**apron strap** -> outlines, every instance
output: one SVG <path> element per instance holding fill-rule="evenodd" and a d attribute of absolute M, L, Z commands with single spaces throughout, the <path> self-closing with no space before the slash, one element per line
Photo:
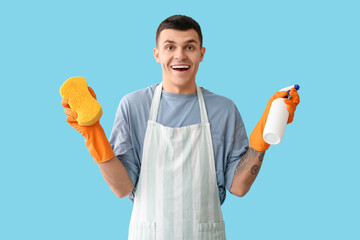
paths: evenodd
<path fill-rule="evenodd" d="M 209 123 L 208 119 L 207 110 L 206 112 L 206 107 L 202 93 L 202 92 L 199 86 L 196 83 L 197 90 L 198 100 L 200 108 L 201 119 L 201 123 Z"/>
<path fill-rule="evenodd" d="M 152 102 L 149 115 L 149 120 L 156 122 L 157 118 L 158 110 L 160 102 L 162 87 L 162 83 L 161 83 L 156 87 L 152 100 Z"/>
<path fill-rule="evenodd" d="M 160 103 L 162 88 L 162 81 L 156 88 L 154 94 L 153 99 L 152 97 L 152 102 L 149 115 L 149 120 L 156 122 Z M 205 104 L 204 100 L 200 87 L 196 84 L 198 100 L 200 109 L 201 121 L 201 123 L 209 123 Z"/>

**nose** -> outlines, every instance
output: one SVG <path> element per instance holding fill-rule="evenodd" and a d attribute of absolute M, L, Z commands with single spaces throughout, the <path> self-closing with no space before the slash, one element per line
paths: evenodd
<path fill-rule="evenodd" d="M 178 60 L 186 59 L 187 56 L 186 55 L 184 49 L 180 48 L 178 48 L 175 53 L 174 56 L 175 59 L 180 59 Z"/>

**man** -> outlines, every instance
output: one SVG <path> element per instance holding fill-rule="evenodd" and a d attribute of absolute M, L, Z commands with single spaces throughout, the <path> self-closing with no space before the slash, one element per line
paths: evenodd
<path fill-rule="evenodd" d="M 295 89 L 290 90 L 290 99 L 285 98 L 288 92 L 277 92 L 270 99 L 260 120 L 250 135 L 250 148 L 243 122 L 235 105 L 231 100 L 213 93 L 196 85 L 195 79 L 199 64 L 203 59 L 206 50 L 202 45 L 202 34 L 198 22 L 186 16 L 176 15 L 168 18 L 160 24 L 156 34 L 156 47 L 153 55 L 162 68 L 162 82 L 127 95 L 120 101 L 109 143 L 99 122 L 89 127 L 82 127 L 76 123 L 76 114 L 69 107 L 65 98 L 63 105 L 68 116 L 67 121 L 84 136 L 86 145 L 97 163 L 104 178 L 114 193 L 120 198 L 128 196 L 134 203 L 129 230 L 129 239 L 225 239 L 225 228 L 220 206 L 225 200 L 225 186 L 235 196 L 245 196 L 255 179 L 261 166 L 264 155 L 269 146 L 262 138 L 262 134 L 271 103 L 275 98 L 283 98 L 290 113 L 289 123 L 293 120 L 294 112 L 299 101 L 299 97 Z M 95 93 L 89 88 L 95 98 Z"/>

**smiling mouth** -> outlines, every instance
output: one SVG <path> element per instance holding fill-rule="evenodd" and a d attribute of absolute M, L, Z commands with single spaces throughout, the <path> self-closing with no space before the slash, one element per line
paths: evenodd
<path fill-rule="evenodd" d="M 191 68 L 190 67 L 189 65 L 177 65 L 175 66 L 171 66 L 172 69 L 176 71 L 183 72 L 187 71 Z"/>

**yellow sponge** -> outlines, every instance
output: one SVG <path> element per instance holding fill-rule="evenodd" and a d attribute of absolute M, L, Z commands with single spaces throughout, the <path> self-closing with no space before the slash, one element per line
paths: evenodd
<path fill-rule="evenodd" d="M 60 89 L 60 94 L 63 98 L 68 99 L 68 103 L 72 110 L 78 114 L 77 121 L 79 125 L 86 126 L 90 126 L 94 124 L 99 120 L 102 115 L 102 110 L 101 106 L 94 97 L 90 94 L 86 81 L 85 77 L 71 77 L 64 82 Z"/>

